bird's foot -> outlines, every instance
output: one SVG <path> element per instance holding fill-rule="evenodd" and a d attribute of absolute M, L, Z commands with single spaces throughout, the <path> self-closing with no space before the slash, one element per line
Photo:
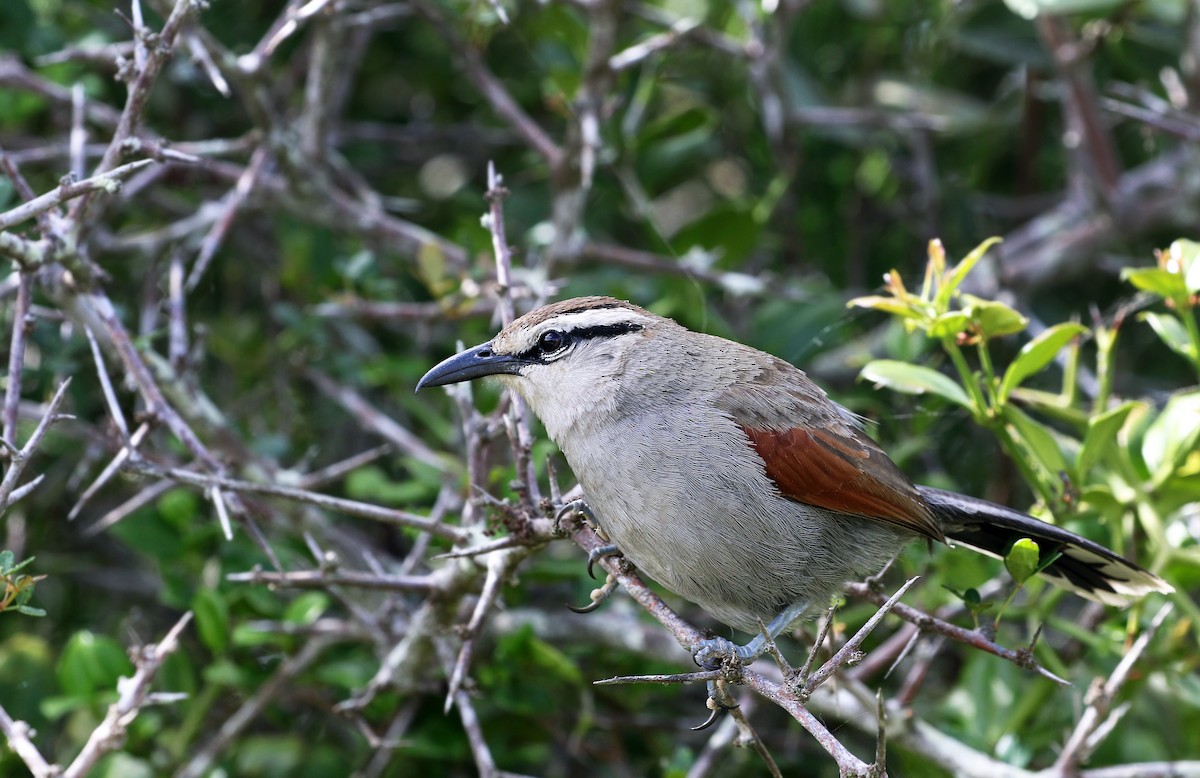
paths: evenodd
<path fill-rule="evenodd" d="M 623 556 L 619 548 L 612 543 L 592 548 L 589 552 L 587 571 L 590 577 L 595 579 L 594 568 L 595 563 L 601 559 L 609 557 Z"/>
<path fill-rule="evenodd" d="M 756 651 L 753 642 L 744 646 L 740 646 L 725 638 L 716 637 L 700 641 L 693 650 L 693 660 L 699 666 L 707 670 L 716 670 L 724 668 L 738 668 L 753 661 L 762 651 Z"/>
<path fill-rule="evenodd" d="M 596 609 L 605 602 L 619 584 L 615 576 L 608 574 L 604 585 L 592 591 L 590 595 L 591 603 L 582 607 L 566 606 L 571 610 L 577 613 L 589 613 Z M 621 552 L 615 544 L 609 544 L 602 546 L 595 547 L 589 550 L 587 571 L 590 577 L 595 579 L 594 566 L 598 560 L 608 557 L 622 556 Z"/>
<path fill-rule="evenodd" d="M 573 519 L 578 516 L 587 524 L 593 528 L 598 527 L 594 514 L 587 502 L 582 497 L 566 503 L 558 510 L 555 516 L 553 526 L 555 533 L 562 532 L 561 524 L 564 520 Z"/>
<path fill-rule="evenodd" d="M 774 651 L 773 640 L 807 610 L 807 601 L 802 600 L 792 603 L 777 615 L 756 635 L 746 644 L 740 646 L 725 638 L 712 638 L 700 641 L 693 650 L 693 659 L 700 667 L 711 670 L 732 666 L 737 667 L 750 663 L 767 651 Z"/>

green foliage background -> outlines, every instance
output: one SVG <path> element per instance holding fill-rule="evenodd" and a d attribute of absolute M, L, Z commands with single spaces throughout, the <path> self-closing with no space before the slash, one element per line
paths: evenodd
<path fill-rule="evenodd" d="M 1107 326 L 1125 316 L 1112 356 L 1111 395 L 1144 400 L 1149 415 L 1198 376 L 1135 312 L 1195 316 L 1122 280 L 1122 268 L 1154 265 L 1154 249 L 1197 234 L 1198 10 L 1182 0 L 1061 4 L 1046 2 L 784 2 L 775 13 L 749 2 L 507 3 L 508 25 L 489 2 L 340 3 L 300 25 L 252 75 L 238 67 L 285 10 L 283 4 L 213 0 L 197 19 L 234 91 L 222 97 L 195 58 L 179 50 L 156 83 L 142 125 L 207 161 L 180 165 L 91 209 L 86 239 L 107 291 L 144 353 L 166 353 L 168 335 L 161 303 L 173 255 L 191 267 L 212 221 L 187 225 L 230 193 L 255 149 L 264 150 L 269 181 L 251 193 L 186 303 L 192 350 L 178 374 L 219 410 L 202 435 L 239 478 L 288 482 L 381 442 L 321 387 L 314 372 L 352 389 L 444 457 L 440 468 L 415 455 L 389 454 L 318 490 L 426 515 L 448 479 L 465 486 L 457 411 L 443 395 L 411 393 L 419 375 L 462 342 L 482 342 L 495 330 L 492 240 L 482 223 L 487 162 L 494 161 L 510 192 L 504 207 L 520 305 L 539 295 L 615 294 L 706 331 L 746 341 L 803 366 L 840 401 L 876 422 L 872 432 L 914 478 L 1027 508 L 1039 493 L 970 413 L 932 394 L 898 395 L 855 380 L 865 363 L 881 356 L 950 372 L 932 344 L 879 314 L 845 307 L 850 297 L 875 291 L 893 268 L 916 288 L 934 236 L 958 259 L 990 234 L 1008 238 L 970 278 L 970 291 L 1006 302 L 1041 326 L 1072 320 Z M 360 722 L 380 734 L 399 721 L 400 740 L 381 758 L 355 721 L 334 711 L 370 681 L 420 603 L 417 594 L 275 589 L 225 578 L 271 563 L 243 529 L 225 541 L 209 500 L 177 485 L 95 536 L 83 530 L 150 484 L 123 474 L 68 521 L 75 500 L 118 450 L 86 338 L 52 295 L 38 290 L 21 393 L 28 402 L 43 402 L 67 375 L 71 420 L 55 427 L 32 467 L 47 480 L 6 514 L 4 541 L 40 580 L 31 601 L 46 617 L 0 613 L 0 706 L 33 726 L 46 757 L 64 764 L 80 749 L 130 665 L 125 647 L 157 640 L 187 608 L 196 620 L 155 684 L 188 699 L 146 709 L 97 774 L 129 777 L 180 772 L 246 702 L 262 696 L 249 724 L 216 750 L 212 775 L 471 775 L 477 768 L 459 718 L 442 712 L 446 673 L 432 657 L 426 674 L 399 679 L 362 711 Z M 560 542 L 529 560 L 502 595 L 508 613 L 543 615 L 492 628 L 476 655 L 471 692 L 498 767 L 536 775 L 687 775 L 708 738 L 685 730 L 703 717 L 697 687 L 591 687 L 591 680 L 618 674 L 688 670 L 687 654 L 669 646 L 654 657 L 616 645 L 602 633 L 625 601 L 576 622 L 561 603 L 587 601 L 582 555 Z M 972 748 L 1030 770 L 1052 764 L 1093 677 L 1105 677 L 1158 606 L 1097 614 L 1034 583 L 1004 615 L 999 640 L 1017 647 L 1044 623 L 1040 660 L 1076 684 L 1069 690 L 960 645 L 944 647 L 911 702 L 915 715 Z M 1175 609 L 1121 696 L 1132 706 L 1090 764 L 1200 758 L 1200 682 L 1196 674 L 1197 454 L 1185 433 L 1156 539 L 1125 502 L 1053 508 L 1069 526 L 1154 567 L 1180 590 Z M 89 103 L 121 107 L 127 87 L 113 78 L 112 57 L 45 58 L 64 49 L 129 41 L 129 24 L 105 1 L 9 0 L 0 4 L 0 141 L 39 194 L 54 188 L 66 171 L 71 105 L 44 85 L 83 85 Z M 303 534 L 369 549 L 393 573 L 418 541 L 418 533 L 273 501 L 254 511 L 285 570 L 315 568 Z M 932 610 L 1000 575 L 1001 564 L 963 552 L 911 548 L 899 567 L 927 576 L 914 603 Z M 786 774 L 836 774 L 831 762 L 782 712 L 760 704 L 751 717 Z M 698 24 L 677 42 L 603 78 L 588 64 L 605 20 L 614 27 L 616 53 L 645 42 L 682 18 Z M 1027 397 L 1025 407 L 1058 441 L 1086 430 L 1098 347 L 1086 338 L 1077 353 L 1083 374 L 1072 421 Z M 553 165 L 471 77 L 486 70 L 568 161 Z M 580 119 L 594 97 L 599 137 L 594 180 L 574 218 L 558 214 L 579 191 Z M 331 207 L 335 195 L 429 231 L 419 247 Z M 322 34 L 333 47 L 328 108 L 314 112 L 304 95 Z M 498 443 L 489 453 L 486 484 L 503 498 L 515 473 Z M 895 747 L 893 775 L 934 775 L 928 755 Z M 279 668 L 325 634 L 337 635 L 294 676 L 273 687 Z M 766 774 L 750 751 L 723 753 L 717 775 Z M 1115 179 L 1085 132 L 1090 110 L 1110 143 Z M 996 364 L 1006 365 L 1029 338 L 1025 333 L 989 343 Z M 373 313 L 372 303 L 433 303 L 421 316 Z M 1029 388 L 1060 392 L 1061 362 L 1031 378 Z M 127 381 L 117 380 L 120 404 L 130 419 L 145 409 Z M 186 450 L 160 430 L 155 456 L 187 462 Z M 320 154 L 306 151 L 304 121 L 323 120 Z M 1077 48 L 1066 68 L 1049 43 L 1057 33 Z M 0 177 L 0 211 L 22 202 L 8 179 Z M 870 753 L 872 738 L 839 729 L 856 753 Z M 1119 443 L 1132 452 L 1146 432 L 1131 421 Z M 850 601 L 841 615 L 852 626 L 874 608 Z M 436 539 L 418 563 L 427 572 L 447 545 Z M 90 143 L 106 143 L 112 128 L 89 119 Z M 21 774 L 19 759 L 3 751 L 0 774 Z M 494 388 L 476 388 L 481 407 L 496 405 Z M 1090 89 L 1082 104 L 1071 103 L 1073 82 Z M 873 678 L 892 695 L 905 680 Z M 362 611 L 387 616 L 366 628 Z M 538 466 L 554 449 L 536 444 Z"/>

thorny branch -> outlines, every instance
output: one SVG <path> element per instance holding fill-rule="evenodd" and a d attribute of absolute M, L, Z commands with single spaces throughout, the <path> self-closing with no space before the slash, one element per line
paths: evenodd
<path fill-rule="evenodd" d="M 411 726 L 420 698 L 440 696 L 456 709 L 480 774 L 500 775 L 471 692 L 471 670 L 518 565 L 557 538 L 542 506 L 529 412 L 517 401 L 505 401 L 490 415 L 475 410 L 469 388 L 455 389 L 469 492 L 465 503 L 453 457 L 426 442 L 385 400 L 368 394 L 336 371 L 306 364 L 294 371 L 328 397 L 354 433 L 378 440 L 442 475 L 436 506 L 429 516 L 317 492 L 385 454 L 377 447 L 302 475 L 255 451 L 249 426 L 207 393 L 195 367 L 209 356 L 188 306 L 216 278 L 229 253 L 258 245 L 251 224 L 263 213 L 325 225 L 334 233 L 460 280 L 433 302 L 364 299 L 355 292 L 311 304 L 309 311 L 362 340 L 367 325 L 401 324 L 423 337 L 444 323 L 493 314 L 503 324 L 557 288 L 550 269 L 616 268 L 640 276 L 683 276 L 735 297 L 805 301 L 803 289 L 787 279 L 726 269 L 705 253 L 681 258 L 662 248 L 632 248 L 584 232 L 593 189 L 611 170 L 614 137 L 634 137 L 644 105 L 626 102 L 624 78 L 653 79 L 666 58 L 696 50 L 746 69 L 781 180 L 792 181 L 797 159 L 783 152 L 817 130 L 888 133 L 915 149 L 949 127 L 943 116 L 864 105 L 798 105 L 783 81 L 787 43 L 804 3 L 741 3 L 748 40 L 648 5 L 596 0 L 576 1 L 589 38 L 578 88 L 551 117 L 524 103 L 461 23 L 435 2 L 365 6 L 328 0 L 289 1 L 248 53 L 237 55 L 204 27 L 200 0 L 156 4 L 166 23 L 151 31 L 136 0 L 131 7 L 132 40 L 48 54 L 38 65 L 67 62 L 116 74 L 129 86 L 120 110 L 39 74 L 15 57 L 0 55 L 0 87 L 40 97 L 67 118 L 60 135 L 1 152 L 3 171 L 20 201 L 0 215 L 0 254 L 16 263 L 2 431 L 11 457 L 0 486 L 0 512 L 42 483 L 45 473 L 17 484 L 60 412 L 69 378 L 32 417 L 20 400 L 35 389 L 26 369 L 29 328 L 50 310 L 66 337 L 90 338 L 97 370 L 75 378 L 101 397 L 104 417 L 77 423 L 99 455 L 70 517 L 122 490 L 81 532 L 85 538 L 101 532 L 180 485 L 205 491 L 227 533 L 237 519 L 275 569 L 226 574 L 230 582 L 334 591 L 348 615 L 325 632 L 317 630 L 178 768 L 177 776 L 203 776 L 294 682 L 342 640 L 369 644 L 380 662 L 375 678 L 340 706 L 366 730 L 365 706 L 386 687 L 404 699 L 370 763 L 380 773 Z M 343 144 L 369 139 L 373 126 L 345 119 L 347 95 L 376 28 L 404 22 L 416 12 L 414 23 L 433 26 L 500 128 L 464 125 L 465 146 L 523 146 L 536 155 L 552 187 L 552 248 L 516 268 L 505 222 L 503 179 L 487 165 L 487 223 L 493 243 L 494 280 L 481 280 L 468 247 L 425 227 L 348 163 Z M 1183 146 L 1139 167 L 1123 170 L 1102 112 L 1137 121 L 1156 131 L 1195 141 L 1197 124 L 1183 101 L 1163 107 L 1119 91 L 1100 98 L 1088 72 L 1087 53 L 1058 19 L 1044 19 L 1038 28 L 1065 87 L 1061 102 L 1084 142 L 1077 157 L 1095 179 L 1104 202 L 1075 187 L 1008 236 L 988 291 L 1035 287 L 1074 272 L 1102 242 L 1193 217 L 1195 150 Z M 861 649 L 852 639 L 801 687 L 772 669 L 743 668 L 735 680 L 788 712 L 833 756 L 844 774 L 879 774 L 885 742 L 872 695 L 853 673 L 825 682 Z M 185 50 L 216 92 L 238 103 L 252 123 L 238 138 L 174 142 L 149 124 L 145 110 L 171 59 Z M 1183 762 L 1082 769 L 1082 762 L 1123 711 L 1112 702 L 1166 614 L 1163 610 L 1089 702 L 1056 766 L 1056 776 L 1200 775 L 1200 765 Z M 964 776 L 1029 776 L 939 732 L 891 700 L 887 738 Z M 66 774 L 81 775 L 104 753 L 119 747 L 126 724 L 149 701 L 147 686 L 186 623 L 186 615 L 161 643 L 138 654 L 138 668 Z M 1062 682 L 1030 656 L 900 603 L 889 611 L 910 623 L 874 652 L 895 662 L 925 630 L 965 643 Z M 148 283 L 142 326 L 132 327 L 124 317 L 140 303 L 119 286 L 105 287 L 105 262 L 115 255 L 169 268 L 166 284 Z M 686 648 L 703 637 L 620 562 L 605 558 L 600 565 Z M 298 524 L 321 535 L 317 570 L 286 569 L 273 552 L 274 533 Z M 339 514 L 381 522 L 418 535 L 398 562 L 331 517 Z M 694 772 L 699 775 L 740 735 L 773 762 L 749 722 L 752 697 L 714 733 Z M 27 729 L 0 708 L 0 727 L 17 755 L 37 776 L 54 774 Z M 520 483 L 514 502 L 487 494 L 496 441 L 507 438 Z M 843 721 L 878 739 L 873 765 L 852 754 L 826 720 Z M 156 207 L 173 219 L 125 232 L 114 218 Z M 711 672 L 642 680 L 734 683 Z M 39 419 L 25 445 L 17 450 L 18 416 Z M 202 198 L 181 212 L 176 201 L 182 180 Z M 569 535 L 586 552 L 601 541 L 580 527 Z M 169 333 L 165 359 L 157 354 L 151 333 L 159 326 Z M 857 585 L 851 592 L 883 606 L 885 597 Z M 423 129 L 385 125 L 388 140 Z M 153 480 L 118 486 L 121 470 Z M 487 508 L 509 532 L 492 538 Z M 431 667 L 441 667 L 443 684 L 422 684 Z M 756 219 L 787 212 L 776 198 Z M 898 699 L 905 703 L 920 681 L 912 679 Z M 289 86 L 304 92 L 291 110 Z M 39 167 L 28 180 L 18 165 Z"/>
<path fill-rule="evenodd" d="M 117 687 L 118 699 L 109 706 L 101 722 L 92 732 L 81 751 L 65 769 L 48 763 L 31 740 L 28 726 L 22 722 L 14 721 L 0 705 L 0 729 L 6 736 L 10 745 L 37 778 L 81 778 L 91 772 L 103 754 L 119 749 L 124 742 L 127 728 L 147 704 L 159 704 L 175 701 L 186 695 L 170 694 L 153 695 L 149 688 L 166 658 L 177 649 L 180 635 L 193 618 L 191 612 L 186 612 L 159 643 L 137 648 L 133 655 L 135 671 L 131 678 L 121 678 Z"/>

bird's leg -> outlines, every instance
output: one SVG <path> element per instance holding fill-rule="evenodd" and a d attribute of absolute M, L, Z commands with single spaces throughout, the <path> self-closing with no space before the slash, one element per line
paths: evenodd
<path fill-rule="evenodd" d="M 559 531 L 560 525 L 562 521 L 573 514 L 578 514 L 600 539 L 606 541 L 610 540 L 597 520 L 593 511 L 584 499 L 580 498 L 563 505 L 556 515 L 554 522 L 555 531 Z M 589 551 L 587 571 L 590 577 L 595 578 L 594 569 L 595 562 L 602 558 L 621 555 L 619 547 L 613 543 L 607 541 L 605 545 L 594 548 Z"/>
<path fill-rule="evenodd" d="M 729 660 L 735 660 L 741 664 L 749 664 L 765 652 L 768 646 L 768 636 L 772 641 L 807 610 L 808 605 L 806 601 L 800 601 L 790 605 L 774 618 L 766 626 L 766 636 L 760 633 L 745 645 L 740 646 L 725 638 L 712 638 L 701 641 L 696 647 L 693 653 L 693 660 L 700 666 L 706 669 L 716 669 Z"/>

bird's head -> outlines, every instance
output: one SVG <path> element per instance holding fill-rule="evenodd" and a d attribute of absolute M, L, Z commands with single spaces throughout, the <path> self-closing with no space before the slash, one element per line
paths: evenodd
<path fill-rule="evenodd" d="M 431 369 L 418 383 L 417 390 L 491 376 L 526 399 L 553 437 L 584 414 L 602 411 L 621 402 L 622 376 L 635 365 L 646 362 L 630 358 L 641 349 L 650 347 L 655 335 L 679 326 L 629 303 L 607 297 L 573 298 L 545 306 L 516 319 L 489 341 L 452 356 Z"/>

